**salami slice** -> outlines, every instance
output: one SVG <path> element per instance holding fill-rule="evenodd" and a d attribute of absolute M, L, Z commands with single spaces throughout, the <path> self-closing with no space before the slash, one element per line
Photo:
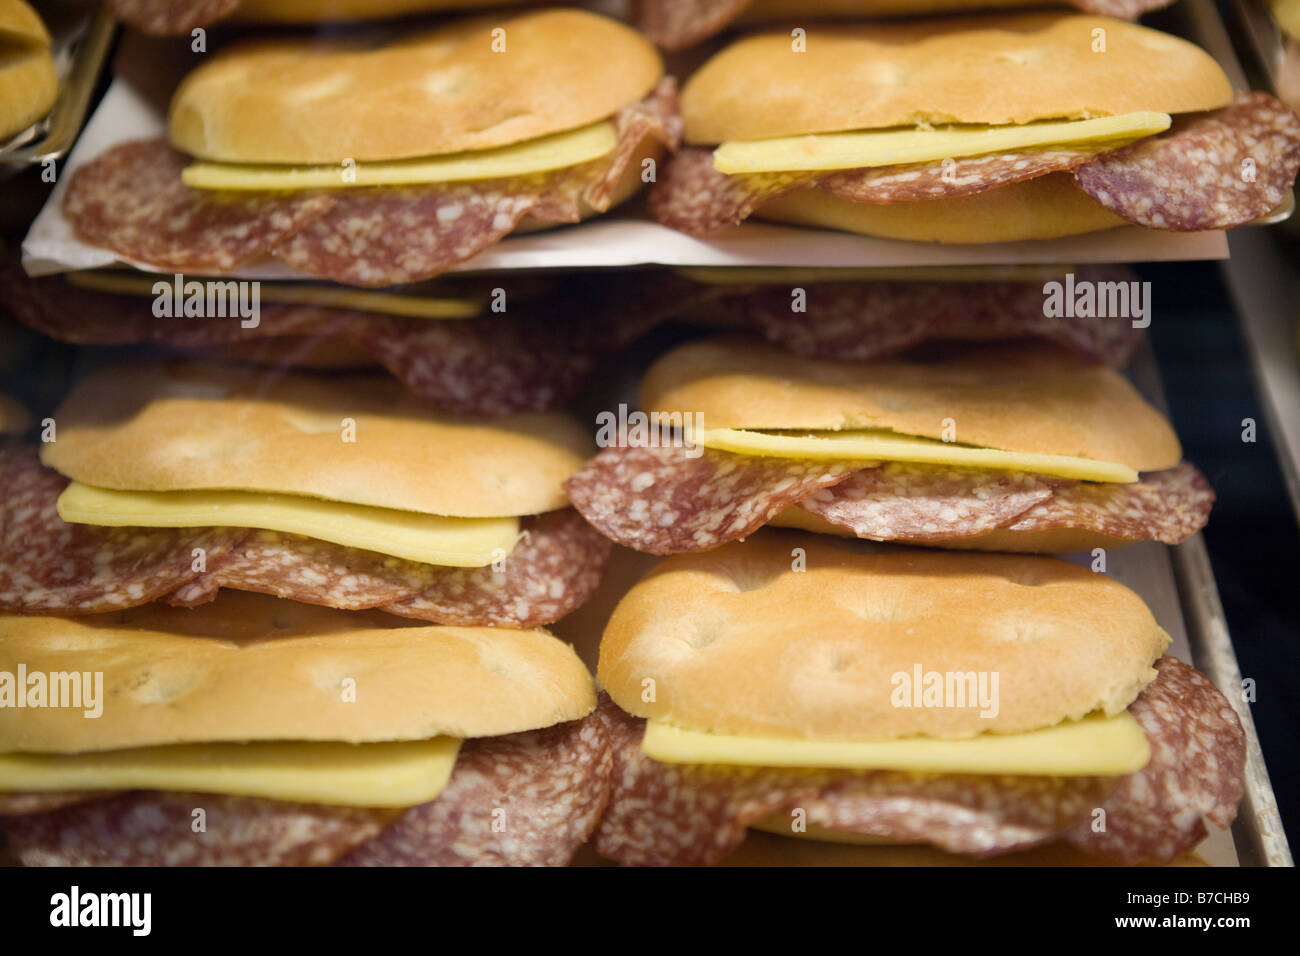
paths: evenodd
<path fill-rule="evenodd" d="M 1124 367 L 1143 334 L 1127 320 L 1111 318 L 1052 318 L 1044 315 L 1042 287 L 1028 282 L 958 283 L 869 282 L 865 283 L 826 283 L 807 287 L 806 312 L 793 311 L 790 287 L 767 287 L 724 298 L 717 307 L 721 313 L 732 315 L 777 345 L 806 356 L 847 361 L 868 361 L 894 354 L 925 342 L 948 340 L 979 341 L 1031 337 L 1052 341 L 1089 359 Z M 1094 282 L 1129 281 L 1136 277 L 1125 268 L 1080 269 L 1080 279 Z"/>
<path fill-rule="evenodd" d="M 294 866 L 327 864 L 357 845 L 378 835 L 393 815 L 392 811 L 313 805 L 238 796 L 134 790 L 103 800 L 81 803 L 48 812 L 7 817 L 3 823 L 13 851 L 25 866 Z M 195 832 L 195 809 L 204 810 L 204 829 Z"/>
<path fill-rule="evenodd" d="M 674 153 L 678 149 L 683 131 L 683 122 L 679 112 L 676 81 L 666 76 L 647 97 L 620 110 L 615 119 L 618 141 L 612 156 L 602 158 L 597 176 L 585 187 L 584 198 L 592 208 L 602 212 L 608 209 L 615 189 L 635 155 L 638 146 L 647 136 L 656 139 Z"/>
<path fill-rule="evenodd" d="M 1216 497 L 1207 480 L 1193 465 L 1184 462 L 1170 469 L 1142 474 L 1135 484 L 1111 484 L 1072 482 L 1059 485 L 1048 500 L 1033 507 L 1008 528 L 1013 531 L 1034 531 L 1062 528 L 1085 530 L 1126 540 L 1154 540 L 1173 545 L 1182 542 L 1205 526 Z"/>
<path fill-rule="evenodd" d="M 635 9 L 635 24 L 638 30 L 658 46 L 666 50 L 679 50 L 699 42 L 721 31 L 734 22 L 753 0 L 638 0 Z"/>
<path fill-rule="evenodd" d="M 570 508 L 524 520 L 521 539 L 504 563 L 504 572 L 493 567 L 441 570 L 431 584 L 413 596 L 385 605 L 381 609 L 397 615 L 455 625 L 490 625 L 528 628 L 554 622 L 587 602 L 598 589 L 612 552 L 610 543 Z"/>
<path fill-rule="evenodd" d="M 805 771 L 657 763 L 641 752 L 644 723 L 604 700 L 599 712 L 609 725 L 613 752 L 611 800 L 595 836 L 599 854 L 629 866 L 706 865 L 720 861 L 743 841 L 747 826 L 774 818 L 788 818 L 801 809 L 808 824 L 898 842 L 928 842 L 952 852 L 987 856 L 1049 841 L 1087 815 L 1117 784 L 1105 778 L 1049 778 L 828 771 Z"/>
<path fill-rule="evenodd" d="M 961 158 L 942 162 L 847 170 L 828 175 L 818 182 L 821 188 L 839 198 L 858 203 L 883 204 L 952 198 L 973 194 L 1057 172 L 1075 169 L 1096 156 L 1097 150 L 1059 148 L 1022 151 Z"/>
<path fill-rule="evenodd" d="M 861 469 L 837 485 L 817 491 L 798 502 L 801 508 L 832 524 L 849 530 L 858 537 L 881 541 L 938 542 L 988 533 L 1012 521 L 1053 496 L 1053 480 L 1027 473 L 889 462 L 877 468 Z"/>
<path fill-rule="evenodd" d="M 1104 830 L 1095 832 L 1091 820 L 1070 830 L 1068 841 L 1086 852 L 1130 863 L 1153 860 L 1167 861 L 1198 844 L 1206 835 L 1203 816 L 1225 829 L 1234 821 L 1243 794 L 1246 751 L 1244 730 L 1230 703 L 1206 677 L 1175 658 L 1165 657 L 1156 663 L 1158 675 L 1129 709 L 1143 729 L 1151 746 L 1152 759 L 1144 769 L 1129 777 L 1099 806 L 1106 811 Z"/>
<path fill-rule="evenodd" d="M 378 836 L 362 844 L 339 862 L 344 866 L 565 866 L 592 832 L 607 803 L 610 789 L 611 756 L 604 721 L 595 716 L 531 732 L 467 741 L 462 747 L 449 786 L 433 801 L 410 809 Z"/>
<path fill-rule="evenodd" d="M 563 314 L 557 307 L 555 318 L 574 334 L 556 334 L 556 327 L 531 314 L 495 316 L 462 321 L 413 319 L 303 303 L 268 303 L 261 306 L 258 326 L 246 329 L 234 318 L 156 318 L 147 297 L 109 294 L 77 287 L 58 277 L 29 279 L 17 265 L 0 271 L 0 299 L 24 324 L 66 342 L 103 345 L 151 343 L 178 348 L 197 348 L 277 337 L 310 335 L 340 337 L 364 349 L 417 394 L 442 409 L 473 415 L 500 415 L 522 410 L 539 411 L 560 407 L 572 397 L 595 366 L 599 352 L 614 347 L 627 335 L 643 331 L 641 311 L 629 316 L 625 300 L 605 302 L 601 316 Z M 663 309 L 646 324 L 661 320 Z"/>
<path fill-rule="evenodd" d="M 683 447 L 613 447 L 604 449 L 565 483 L 569 499 L 586 520 L 614 542 L 649 553 L 662 554 L 704 551 L 750 535 L 786 507 L 816 491 L 844 480 L 857 466 L 831 462 L 818 462 L 744 456 L 704 449 L 693 459 Z"/>
<path fill-rule="evenodd" d="M 1146 227 L 1180 231 L 1227 229 L 1250 222 L 1281 206 L 1300 169 L 1300 117 L 1268 93 L 1240 93 L 1232 105 L 1217 111 L 1177 118 L 1172 128 L 1163 134 L 1102 155 L 1073 171 L 1078 186 L 1100 204 L 1130 222 Z"/>
<path fill-rule="evenodd" d="M 550 188 L 553 176 L 541 175 L 486 182 L 450 183 L 436 187 L 380 187 L 342 190 L 332 208 L 275 249 L 276 256 L 292 267 L 312 275 L 358 286 L 381 286 L 421 281 L 477 254 L 506 236 Z"/>
<path fill-rule="evenodd" d="M 108 248 L 122 257 L 143 262 L 164 271 L 223 273 L 262 257 L 335 207 L 335 197 L 319 193 L 298 195 L 204 192 L 186 187 L 180 176 L 190 159 L 161 139 L 125 142 L 110 149 L 74 172 L 64 203 L 64 213 L 81 239 Z"/>
<path fill-rule="evenodd" d="M 208 563 L 209 571 L 163 598 L 169 604 L 192 607 L 213 600 L 222 587 L 268 594 L 300 602 L 351 610 L 367 609 L 404 598 L 427 587 L 445 569 L 296 535 L 261 530 L 252 532 L 221 561 Z"/>
<path fill-rule="evenodd" d="M 185 34 L 198 27 L 206 27 L 232 12 L 239 6 L 241 0 L 109 0 L 109 7 L 116 18 L 148 34 L 162 36 Z"/>
<path fill-rule="evenodd" d="M 761 205 L 783 194 L 815 184 L 822 174 L 805 172 L 729 175 L 719 172 L 714 166 L 711 150 L 686 147 L 666 165 L 649 197 L 649 210 L 660 223 L 690 235 L 705 236 L 742 222 Z"/>
<path fill-rule="evenodd" d="M 148 529 L 95 527 L 64 522 L 57 514 L 57 499 L 69 481 L 41 465 L 34 448 L 18 446 L 0 449 L 0 486 L 5 489 L 0 526 L 0 609 L 22 613 L 98 613 L 132 607 L 153 601 L 198 576 L 193 567 L 196 549 L 201 549 L 209 565 L 220 560 L 244 535 L 230 529 Z"/>
<path fill-rule="evenodd" d="M 359 323 L 346 336 L 361 345 L 406 386 L 440 408 L 471 415 L 501 415 L 523 410 L 538 411 L 560 407 L 575 394 L 596 365 L 598 352 L 574 344 L 554 326 L 496 316 L 453 322 L 412 321 Z"/>

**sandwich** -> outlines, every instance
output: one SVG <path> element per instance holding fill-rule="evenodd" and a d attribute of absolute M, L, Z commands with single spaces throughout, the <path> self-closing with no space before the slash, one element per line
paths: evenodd
<path fill-rule="evenodd" d="M 1246 753 L 1243 726 L 1229 701 L 1204 675 L 1165 653 L 1170 640 L 1139 596 L 1105 575 L 1052 558 L 867 547 L 795 532 L 767 531 L 708 553 L 666 559 L 629 592 L 609 620 L 600 649 L 598 679 L 608 696 L 598 711 L 607 722 L 613 754 L 612 793 L 595 838 L 599 855 L 627 865 L 705 865 L 724 860 L 753 828 L 797 840 L 929 844 L 949 853 L 981 858 L 1061 842 L 1099 858 L 1129 863 L 1171 861 L 1206 837 L 1205 818 L 1226 829 L 1243 794 Z"/>
<path fill-rule="evenodd" d="M 1149 318 L 1149 299 L 1144 298 L 1140 316 L 1132 307 L 1143 286 L 1131 269 L 1121 266 L 1083 266 L 1066 271 L 1060 268 L 1010 267 L 999 269 L 938 268 L 878 269 L 793 269 L 710 267 L 678 270 L 698 287 L 693 295 L 685 294 L 674 319 L 706 327 L 749 331 L 772 344 L 806 357 L 850 361 L 868 361 L 939 343 L 1033 340 L 1053 343 L 1087 359 L 1123 368 L 1137 347 Z M 1121 316 L 1112 309 L 1112 297 L 1117 308 L 1127 305 L 1132 316 Z M 1048 307 L 1054 293 L 1060 296 L 1059 308 Z"/>
<path fill-rule="evenodd" d="M 723 336 L 687 343 L 665 353 L 646 373 L 639 393 L 647 427 L 597 435 L 602 450 L 564 486 L 572 503 L 603 535 L 624 546 L 656 554 L 703 551 L 746 537 L 767 523 L 848 537 L 966 549 L 1026 552 L 1074 552 L 1116 548 L 1135 541 L 1181 542 L 1205 525 L 1215 496 L 1204 478 L 1183 456 L 1170 423 L 1116 370 L 1047 344 L 1001 343 L 861 362 L 808 359 L 744 337 Z"/>
<path fill-rule="evenodd" d="M 39 15 L 23 0 L 0 0 L 0 144 L 25 130 L 47 115 L 54 103 L 58 92 L 58 79 L 51 51 L 51 38 Z"/>
<path fill-rule="evenodd" d="M 183 34 L 221 22 L 300 25 L 387 18 L 434 12 L 497 7 L 527 0 L 108 0 L 108 6 L 119 20 L 146 33 L 161 36 Z"/>
<path fill-rule="evenodd" d="M 884 18 L 1051 5 L 1038 0 L 637 0 L 634 17 L 638 28 L 664 50 L 678 50 L 702 41 L 732 25 L 785 19 L 794 22 L 844 17 Z M 1062 0 L 1057 6 L 1070 6 L 1086 13 L 1131 18 L 1169 5 L 1173 0 Z"/>
<path fill-rule="evenodd" d="M 350 285 L 375 286 L 420 282 L 466 261 L 516 230 L 543 228 L 605 212 L 655 176 L 655 165 L 677 141 L 676 91 L 653 47 L 632 29 L 606 18 L 576 10 L 552 10 L 505 17 L 462 20 L 410 35 L 332 39 L 294 38 L 240 43 L 215 53 L 183 80 L 171 101 L 167 138 L 121 142 L 73 171 L 62 212 L 79 238 L 130 263 L 164 273 L 222 274 L 272 258 L 298 272 Z"/>
<path fill-rule="evenodd" d="M 895 239 L 947 243 L 992 243 L 1076 235 L 1131 224 L 1151 229 L 1190 232 L 1226 229 L 1256 220 L 1285 205 L 1300 164 L 1300 117 L 1267 93 L 1236 93 L 1213 57 L 1182 39 L 1124 21 L 1095 16 L 1039 13 L 866 25 L 811 26 L 801 38 L 775 31 L 740 39 L 712 58 L 692 76 L 681 95 L 686 148 L 667 166 L 651 193 L 650 208 L 660 222 L 691 235 L 709 235 L 755 215 L 766 220 Z"/>
<path fill-rule="evenodd" d="M 383 614 L 317 608 L 258 595 L 231 593 L 197 612 L 157 605 L 83 618 L 0 616 L 0 814 L 10 850 L 28 866 L 330 865 L 367 866 L 565 865 L 593 828 L 607 797 L 609 756 L 591 676 L 571 648 L 542 630 L 395 625 Z"/>
<path fill-rule="evenodd" d="M 49 438 L 38 450 L 23 444 L 0 452 L 0 482 L 7 491 L 0 512 L 0 610 L 23 614 L 80 615 L 122 610 L 157 601 L 191 608 L 209 602 L 223 589 L 247 590 L 348 611 L 375 608 L 420 621 L 469 626 L 534 627 L 557 620 L 587 600 L 599 584 L 611 548 L 567 503 L 561 483 L 582 464 L 591 440 L 577 422 L 558 413 L 526 413 L 490 419 L 434 414 L 390 379 L 355 376 L 276 375 L 227 365 L 135 363 L 107 366 L 81 380 L 54 413 Z"/>
<path fill-rule="evenodd" d="M 95 270 L 30 279 L 16 263 L 0 270 L 0 306 L 26 325 L 47 336 L 81 346 L 147 345 L 195 357 L 267 366 L 326 369 L 385 369 L 434 408 L 469 415 L 495 415 L 560 408 L 583 386 L 604 355 L 629 343 L 658 320 L 648 303 L 664 296 L 650 279 L 596 277 L 562 286 L 535 278 L 445 277 L 437 283 L 381 292 L 305 282 L 237 283 L 233 280 Z M 627 295 L 637 295 L 643 306 L 634 313 L 625 307 Z"/>

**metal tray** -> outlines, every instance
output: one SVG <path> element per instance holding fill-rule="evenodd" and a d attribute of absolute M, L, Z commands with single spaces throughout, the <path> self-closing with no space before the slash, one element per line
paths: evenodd
<path fill-rule="evenodd" d="M 53 41 L 53 54 L 59 78 L 59 93 L 50 114 L 37 123 L 0 144 L 0 178 L 26 167 L 64 158 L 79 134 L 98 80 L 116 31 L 116 22 L 101 4 L 63 12 L 68 15 L 51 17 L 47 22 Z"/>

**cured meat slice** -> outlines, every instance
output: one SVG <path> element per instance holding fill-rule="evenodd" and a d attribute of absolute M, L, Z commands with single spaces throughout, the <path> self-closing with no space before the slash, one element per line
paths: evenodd
<path fill-rule="evenodd" d="M 679 112 L 676 82 L 672 77 L 665 77 L 647 97 L 622 109 L 614 117 L 618 138 L 618 142 L 612 155 L 599 160 L 598 175 L 585 188 L 584 197 L 590 206 L 600 212 L 608 209 L 615 189 L 631 161 L 639 144 L 647 137 L 652 137 L 674 152 L 679 148 L 684 124 Z"/>
<path fill-rule="evenodd" d="M 785 508 L 817 490 L 841 482 L 860 465 L 743 456 L 697 448 L 698 457 L 691 458 L 687 449 L 679 447 L 613 447 L 604 449 L 565 483 L 566 494 L 584 518 L 614 542 L 649 553 L 664 554 L 702 551 L 748 536 Z"/>
<path fill-rule="evenodd" d="M 1152 757 L 1146 768 L 1124 779 L 1118 788 L 1100 805 L 1105 811 L 1105 830 L 1094 831 L 1091 819 L 1071 829 L 1068 841 L 1086 852 L 1131 863 L 1154 860 L 1167 861 L 1198 844 L 1206 835 L 1203 816 L 1225 829 L 1234 821 L 1243 794 L 1246 751 L 1244 730 L 1230 703 L 1206 677 L 1175 658 L 1165 657 L 1156 663 L 1158 675 L 1129 709 L 1150 741 Z"/>
<path fill-rule="evenodd" d="M 581 386 L 596 365 L 598 351 L 577 346 L 554 326 L 494 316 L 476 319 L 441 322 L 422 321 L 358 323 L 351 328 L 346 337 L 362 346 L 410 389 L 440 408 L 471 415 L 502 415 L 523 410 L 547 410 L 562 406 Z"/>
<path fill-rule="evenodd" d="M 491 567 L 439 571 L 432 583 L 413 596 L 385 605 L 381 609 L 397 615 L 455 625 L 488 624 L 526 629 L 555 621 L 587 602 L 599 587 L 612 552 L 611 544 L 570 508 L 524 520 L 521 539 L 504 563 L 504 572 Z"/>
<path fill-rule="evenodd" d="M 883 541 L 939 542 L 991 532 L 1053 497 L 1054 480 L 1028 473 L 887 462 L 879 467 L 859 470 L 838 485 L 815 492 L 799 502 L 799 506 L 825 521 L 853 532 L 857 537 Z"/>
<path fill-rule="evenodd" d="M 308 274 L 358 286 L 379 286 L 416 282 L 432 276 L 481 252 L 507 235 L 550 189 L 554 176 L 534 176 L 492 181 L 442 184 L 437 187 L 381 187 L 341 190 L 332 209 L 275 249 L 276 256 L 289 265 Z"/>
<path fill-rule="evenodd" d="M 566 866 L 591 833 L 608 801 L 612 763 L 605 723 L 594 714 L 584 719 L 530 732 L 468 741 L 462 746 L 449 786 L 434 801 L 409 809 L 378 836 L 362 844 L 340 861 L 340 865 L 361 866 Z"/>
<path fill-rule="evenodd" d="M 685 148 L 667 163 L 649 197 L 649 209 L 656 219 L 664 225 L 690 235 L 705 236 L 741 222 L 764 203 L 784 194 L 816 183 L 822 174 L 804 172 L 728 175 L 715 170 L 711 151 L 697 148 Z"/>
<path fill-rule="evenodd" d="M 160 529 L 108 528 L 66 523 L 57 514 L 57 499 L 69 481 L 41 464 L 34 448 L 17 446 L 0 450 L 0 485 L 5 491 L 0 516 L 0 609 L 25 613 L 92 614 L 128 608 L 153 601 L 198 576 L 194 569 L 195 549 L 202 549 L 208 566 L 220 561 L 245 533 L 228 529 Z"/>
<path fill-rule="evenodd" d="M 635 9 L 635 22 L 637 29 L 658 46 L 667 50 L 679 50 L 699 42 L 721 31 L 735 21 L 750 4 L 752 0 L 638 0 Z"/>
<path fill-rule="evenodd" d="M 742 455 L 708 449 L 692 460 L 682 448 L 606 448 L 565 483 L 571 502 L 602 534 L 627 547 L 660 554 L 702 551 L 748 536 L 787 507 L 796 506 L 859 537 L 882 541 L 935 543 L 978 536 L 1001 529 L 1026 532 L 1062 528 L 1094 532 L 1125 540 L 1183 541 L 1205 525 L 1214 500 L 1213 491 L 1197 469 L 1186 462 L 1165 471 L 1144 473 L 1136 484 L 1090 483 L 1020 472 L 894 462 L 883 464 L 824 462 Z"/>
<path fill-rule="evenodd" d="M 1050 778 L 829 771 L 803 771 L 658 763 L 640 750 L 645 725 L 605 699 L 599 712 L 610 726 L 614 765 L 610 803 L 595 836 L 599 854 L 627 865 L 705 865 L 718 862 L 742 842 L 748 825 L 802 811 L 808 824 L 899 842 L 928 842 L 952 852 L 986 856 L 1049 841 L 1090 812 L 1117 784 L 1105 778 Z"/>
<path fill-rule="evenodd" d="M 993 154 L 927 163 L 848 170 L 830 174 L 819 182 L 820 187 L 839 198 L 858 203 L 885 204 L 960 197 L 1078 167 L 1095 157 L 1097 150 L 1057 148 Z"/>
<path fill-rule="evenodd" d="M 115 17 L 144 32 L 154 35 L 174 35 L 186 33 L 197 27 L 205 27 L 234 11 L 242 0 L 107 0 Z"/>
<path fill-rule="evenodd" d="M 327 864 L 360 843 L 378 835 L 393 815 L 393 811 L 314 805 L 239 796 L 158 791 L 134 791 L 41 813 L 5 817 L 4 826 L 11 848 L 25 866 L 294 866 Z M 196 809 L 203 809 L 203 829 L 196 830 Z"/>
<path fill-rule="evenodd" d="M 269 594 L 288 599 L 347 610 L 363 610 L 401 599 L 428 586 L 444 569 L 306 537 L 270 531 L 252 531 L 221 562 L 209 563 L 207 572 L 163 598 L 169 604 L 192 607 L 213 600 L 221 587 Z"/>
<path fill-rule="evenodd" d="M 335 207 L 335 197 L 319 193 L 296 195 L 204 192 L 185 186 L 180 175 L 190 159 L 161 139 L 122 142 L 74 171 L 64 203 L 64 213 L 81 239 L 105 247 L 122 257 L 143 262 L 164 271 L 223 273 L 263 256 Z"/>
<path fill-rule="evenodd" d="M 1232 228 L 1261 217 L 1282 204 L 1300 169 L 1300 116 L 1267 93 L 1240 93 L 1234 103 L 1218 111 L 1178 118 L 1167 133 L 1103 154 L 1073 172 L 1078 186 L 1100 204 L 1130 222 L 1147 227 L 1179 231 L 1195 231 Z"/>
<path fill-rule="evenodd" d="M 1061 485 L 1046 502 L 1032 508 L 1008 528 L 1013 531 L 1036 531 L 1057 528 L 1076 528 L 1127 540 L 1156 540 L 1168 544 L 1181 543 L 1206 525 L 1215 499 L 1214 493 L 1207 480 L 1192 464 L 1184 462 L 1170 469 L 1142 474 L 1138 483 L 1124 485 L 1072 482 Z"/>
<path fill-rule="evenodd" d="M 1026 282 L 958 283 L 869 282 L 816 284 L 806 288 L 806 312 L 793 312 L 789 287 L 767 287 L 722 299 L 718 308 L 761 332 L 769 341 L 802 355 L 845 361 L 868 361 L 899 352 L 926 341 L 947 340 L 978 341 L 1019 337 L 1037 337 L 1052 341 L 1094 360 L 1123 368 L 1143 334 L 1128 321 L 1115 318 L 1052 318 L 1044 315 L 1042 287 Z M 1079 279 L 1098 283 L 1132 281 L 1137 277 L 1126 269 L 1102 268 L 1080 270 Z"/>

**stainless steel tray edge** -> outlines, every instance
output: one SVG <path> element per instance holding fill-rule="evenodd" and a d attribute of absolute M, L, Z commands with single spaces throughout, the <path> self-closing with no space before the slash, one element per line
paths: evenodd
<path fill-rule="evenodd" d="M 1243 865 L 1295 866 L 1281 819 L 1248 703 L 1243 699 L 1242 676 L 1231 641 L 1222 605 L 1203 537 L 1199 533 L 1171 550 L 1188 636 L 1196 665 L 1224 693 L 1238 714 L 1246 734 L 1247 758 L 1244 799 L 1233 827 L 1234 839 Z"/>

